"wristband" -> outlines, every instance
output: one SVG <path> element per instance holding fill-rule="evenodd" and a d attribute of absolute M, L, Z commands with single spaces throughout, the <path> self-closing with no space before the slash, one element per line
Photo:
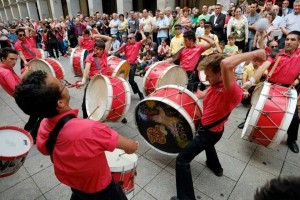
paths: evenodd
<path fill-rule="evenodd" d="M 251 77 L 249 81 L 251 82 L 251 85 L 253 85 L 256 81 L 257 80 L 253 77 Z"/>

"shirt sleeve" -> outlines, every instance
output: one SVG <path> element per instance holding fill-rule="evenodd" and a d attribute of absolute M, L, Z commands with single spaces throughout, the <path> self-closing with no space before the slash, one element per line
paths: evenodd
<path fill-rule="evenodd" d="M 23 49 L 19 42 L 17 42 L 17 44 L 16 42 L 14 46 L 16 51 L 22 51 Z"/>
<path fill-rule="evenodd" d="M 91 63 L 94 61 L 93 56 L 93 54 L 89 54 L 86 59 L 86 62 Z"/>
<path fill-rule="evenodd" d="M 1 74 L 0 75 L 0 84 L 7 93 L 12 96 L 14 95 L 15 88 L 18 83 L 19 85 L 20 80 L 17 82 L 14 77 L 11 73 L 3 73 Z"/>
<path fill-rule="evenodd" d="M 93 133 L 95 137 L 92 138 L 99 144 L 99 148 L 102 150 L 105 150 L 112 151 L 117 147 L 118 143 L 118 133 L 109 127 L 101 123 L 97 122 L 95 122 L 92 128 Z"/>

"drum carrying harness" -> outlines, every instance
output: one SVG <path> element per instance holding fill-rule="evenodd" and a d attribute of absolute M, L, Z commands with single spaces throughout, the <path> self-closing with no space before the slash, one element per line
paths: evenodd
<path fill-rule="evenodd" d="M 206 131 L 218 125 L 227 119 L 231 113 L 230 111 L 227 115 L 220 119 L 210 124 L 206 125 L 203 126 L 201 122 L 201 120 L 199 125 L 198 128 L 197 133 L 202 131 Z"/>
<path fill-rule="evenodd" d="M 54 128 L 50 133 L 48 139 L 46 143 L 46 148 L 48 152 L 49 154 L 50 152 L 51 161 L 53 162 L 52 158 L 53 154 L 54 147 L 57 140 L 58 135 L 60 131 L 68 121 L 74 118 L 77 118 L 74 115 L 70 114 L 63 117 L 59 120 Z"/>

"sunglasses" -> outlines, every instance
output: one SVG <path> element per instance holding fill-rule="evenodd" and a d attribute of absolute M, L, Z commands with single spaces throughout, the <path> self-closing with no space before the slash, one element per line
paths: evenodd
<path fill-rule="evenodd" d="M 271 48 L 278 48 L 278 46 L 271 46 Z"/>
<path fill-rule="evenodd" d="M 20 34 L 17 36 L 21 37 L 25 37 L 25 34 Z"/>

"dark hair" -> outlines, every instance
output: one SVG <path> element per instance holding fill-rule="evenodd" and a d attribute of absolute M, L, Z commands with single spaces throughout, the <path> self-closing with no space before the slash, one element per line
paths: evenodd
<path fill-rule="evenodd" d="M 189 40 L 193 40 L 194 43 L 196 41 L 196 37 L 194 32 L 190 30 L 185 32 L 184 31 L 183 37 L 189 39 Z"/>
<path fill-rule="evenodd" d="M 173 9 L 172 14 L 177 14 L 177 12 L 178 11 L 174 10 Z"/>
<path fill-rule="evenodd" d="M 56 109 L 57 105 L 57 101 L 59 100 L 61 93 L 58 86 L 51 84 L 46 84 L 47 73 L 43 71 L 39 70 L 31 73 L 26 77 L 22 81 L 19 85 L 16 86 L 14 96 L 17 105 L 21 108 L 23 112 L 31 116 L 41 117 L 45 117 L 47 118 L 52 117 L 58 114 Z"/>
<path fill-rule="evenodd" d="M 88 35 L 90 35 L 90 31 L 86 29 L 83 31 L 83 34 Z"/>
<path fill-rule="evenodd" d="M 119 14 L 119 17 L 123 17 L 124 19 L 124 14 Z"/>
<path fill-rule="evenodd" d="M 300 31 L 292 31 L 287 34 L 288 35 L 292 35 L 290 34 L 297 35 L 298 36 L 298 40 L 300 40 Z"/>
<path fill-rule="evenodd" d="M 198 22 L 202 21 L 205 25 L 206 21 L 205 19 L 202 19 Z"/>
<path fill-rule="evenodd" d="M 104 41 L 100 40 L 97 40 L 94 45 L 94 47 L 98 47 L 102 49 L 105 49 L 106 46 Z"/>
<path fill-rule="evenodd" d="M 221 62 L 225 57 L 226 56 L 222 53 L 217 53 L 219 54 L 213 54 L 206 57 L 200 62 L 198 66 L 198 70 L 202 70 L 209 69 L 214 73 L 218 74 L 221 70 L 220 66 Z"/>
<path fill-rule="evenodd" d="M 18 55 L 18 52 L 15 50 L 11 48 L 7 47 L 6 48 L 2 48 L 0 51 L 0 57 L 1 61 L 4 57 L 5 60 L 7 58 L 9 54 L 14 54 Z"/>
<path fill-rule="evenodd" d="M 19 35 L 20 32 L 24 32 L 25 34 L 25 30 L 21 29 L 17 29 L 16 31 L 16 35 Z"/>
<path fill-rule="evenodd" d="M 275 19 L 276 15 L 276 14 L 272 12 L 268 12 L 267 15 L 270 15 L 272 17 L 272 21 Z"/>
<path fill-rule="evenodd" d="M 300 199 L 300 189 L 299 191 L 300 185 L 300 178 L 298 177 L 284 177 L 286 178 L 278 177 L 280 178 L 275 178 L 270 181 L 267 183 L 262 187 L 256 190 L 254 197 L 255 200 L 283 200 L 281 199 L 288 200 L 296 200 Z"/>

